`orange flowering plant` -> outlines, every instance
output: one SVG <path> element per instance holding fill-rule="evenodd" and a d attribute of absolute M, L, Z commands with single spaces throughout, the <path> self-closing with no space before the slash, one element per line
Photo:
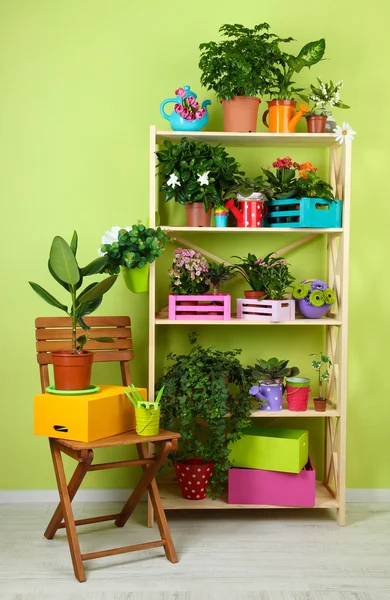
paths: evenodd
<path fill-rule="evenodd" d="M 274 198 L 281 199 L 311 197 L 334 200 L 334 195 L 330 184 L 322 180 L 316 173 L 320 170 L 313 166 L 311 162 L 306 162 L 301 164 L 292 161 L 289 156 L 284 158 L 279 158 L 271 164 L 276 169 L 274 174 L 269 167 L 263 170 L 264 174 L 274 193 Z"/>

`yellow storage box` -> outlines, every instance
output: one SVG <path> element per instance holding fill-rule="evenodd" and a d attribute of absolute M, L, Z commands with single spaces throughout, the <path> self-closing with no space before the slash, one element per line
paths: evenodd
<path fill-rule="evenodd" d="M 135 418 L 134 407 L 125 394 L 123 386 L 100 385 L 100 391 L 89 395 L 71 395 L 63 396 L 47 393 L 35 396 L 34 403 L 34 435 L 88 442 L 114 435 L 135 429 Z M 147 398 L 147 388 L 137 388 L 145 401 Z"/>

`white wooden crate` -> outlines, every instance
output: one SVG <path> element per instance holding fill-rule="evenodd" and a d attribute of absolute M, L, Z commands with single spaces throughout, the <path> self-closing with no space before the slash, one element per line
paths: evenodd
<path fill-rule="evenodd" d="M 267 300 L 245 299 L 238 298 L 237 301 L 237 318 L 247 320 L 259 320 L 275 322 L 279 322 L 295 320 L 295 300 Z"/>

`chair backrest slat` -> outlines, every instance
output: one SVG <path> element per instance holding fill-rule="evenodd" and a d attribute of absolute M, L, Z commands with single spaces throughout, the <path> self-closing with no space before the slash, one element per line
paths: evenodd
<path fill-rule="evenodd" d="M 84 318 L 85 323 L 91 328 L 89 332 L 90 337 L 111 337 L 114 341 L 109 343 L 99 342 L 91 340 L 83 347 L 87 350 L 94 351 L 94 362 L 111 362 L 116 361 L 121 364 L 122 381 L 124 385 L 130 385 L 131 381 L 130 370 L 124 367 L 134 356 L 131 334 L 131 322 L 129 317 L 88 317 Z M 37 360 L 40 366 L 41 382 L 43 390 L 47 387 L 48 377 L 47 365 L 52 364 L 51 352 L 71 348 L 71 317 L 40 317 L 35 320 L 36 330 L 36 338 Z M 77 335 L 82 335 L 83 331 L 80 327 L 77 331 Z"/>

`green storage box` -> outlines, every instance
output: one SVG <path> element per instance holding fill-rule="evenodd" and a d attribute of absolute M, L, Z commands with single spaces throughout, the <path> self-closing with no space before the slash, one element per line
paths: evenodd
<path fill-rule="evenodd" d="M 234 467 L 241 467 L 293 473 L 299 473 L 307 463 L 308 459 L 308 431 L 302 430 L 251 426 L 245 430 L 243 437 L 238 441 L 229 445 L 231 452 L 229 456 L 229 460 Z"/>

